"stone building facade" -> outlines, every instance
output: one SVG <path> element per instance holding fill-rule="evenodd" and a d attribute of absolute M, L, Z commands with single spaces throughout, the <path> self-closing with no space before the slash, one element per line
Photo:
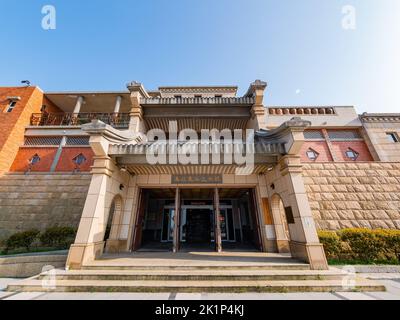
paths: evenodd
<path fill-rule="evenodd" d="M 177 251 L 193 245 L 212 246 L 218 251 L 233 247 L 242 248 L 250 247 L 269 252 L 287 252 L 310 263 L 313 268 L 327 268 L 326 260 L 316 233 L 316 229 L 333 230 L 350 227 L 385 228 L 400 228 L 400 156 L 399 151 L 400 115 L 370 114 L 358 115 L 352 106 L 266 106 L 264 100 L 265 82 L 255 81 L 241 98 L 237 96 L 237 88 L 232 86 L 178 87 L 162 87 L 155 91 L 148 91 L 139 83 L 133 82 L 122 92 L 67 92 L 45 93 L 38 88 L 0 88 L 0 129 L 3 134 L 0 143 L 1 170 L 0 183 L 0 239 L 18 231 L 31 228 L 43 229 L 53 225 L 72 225 L 78 227 L 77 238 L 69 253 L 68 266 L 76 269 L 107 252 L 125 252 L 153 248 Z M 227 162 L 149 163 L 147 155 L 155 149 L 158 156 L 171 160 L 182 146 L 193 148 L 210 160 L 214 155 L 222 158 L 230 149 L 252 154 L 254 162 L 250 171 L 244 172 L 243 163 Z M 205 150 L 200 142 L 190 144 L 189 134 L 199 134 L 205 130 L 241 130 L 247 134 L 240 140 L 210 140 Z M 157 128 L 165 133 L 164 138 L 148 137 Z M 170 144 L 177 132 L 176 143 Z"/>

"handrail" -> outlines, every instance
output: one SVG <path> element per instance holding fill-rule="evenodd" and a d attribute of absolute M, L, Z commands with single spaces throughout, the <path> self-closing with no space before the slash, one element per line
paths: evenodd
<path fill-rule="evenodd" d="M 77 114 L 71 113 L 35 113 L 31 115 L 30 124 L 32 126 L 79 126 L 84 124 L 89 123 L 93 120 L 97 119 L 115 128 L 121 129 L 125 129 L 129 127 L 130 116 L 129 113 L 81 113 Z"/>

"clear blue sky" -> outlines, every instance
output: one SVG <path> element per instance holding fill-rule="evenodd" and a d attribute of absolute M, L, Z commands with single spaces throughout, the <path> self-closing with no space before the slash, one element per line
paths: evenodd
<path fill-rule="evenodd" d="M 400 112 L 400 0 L 394 0 L 152 0 L 140 1 L 116 0 L 112 1 L 96 0 L 79 1 L 75 0 L 0 0 L 0 35 L 2 42 L 0 53 L 0 86 L 19 85 L 21 80 L 28 79 L 46 91 L 87 90 L 124 90 L 127 82 L 131 80 L 141 81 L 148 90 L 164 85 L 238 85 L 241 95 L 252 80 L 261 79 L 269 83 L 265 100 L 266 105 L 356 105 L 358 112 Z M 41 28 L 42 6 L 53 4 L 57 11 L 57 30 L 46 31 Z M 343 30 L 342 25 L 342 7 L 349 4 L 356 8 L 356 30 Z"/>

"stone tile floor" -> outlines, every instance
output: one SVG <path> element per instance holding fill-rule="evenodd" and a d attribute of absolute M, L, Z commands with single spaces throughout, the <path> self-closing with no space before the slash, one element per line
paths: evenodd
<path fill-rule="evenodd" d="M 384 274 L 363 274 L 363 276 L 376 280 L 386 286 L 388 292 L 348 293 L 343 292 L 327 293 L 244 293 L 238 294 L 220 293 L 192 293 L 129 293 L 42 293 L 31 292 L 15 293 L 7 292 L 3 291 L 8 283 L 17 281 L 14 279 L 0 279 L 0 300 L 400 300 L 400 273 L 390 274 L 386 273 Z"/>

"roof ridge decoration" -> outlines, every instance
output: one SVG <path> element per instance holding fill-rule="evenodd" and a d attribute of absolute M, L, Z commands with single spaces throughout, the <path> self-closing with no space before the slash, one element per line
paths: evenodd
<path fill-rule="evenodd" d="M 141 98 L 141 104 L 175 104 L 179 105 L 202 104 L 218 104 L 216 105 L 225 104 L 235 104 L 252 105 L 255 101 L 253 97 L 221 97 L 215 98 L 217 97 L 208 98 L 210 97 L 182 98 L 170 98 L 154 97 L 149 98 Z"/>
<path fill-rule="evenodd" d="M 178 87 L 170 86 L 166 86 L 164 87 L 160 87 L 157 89 L 161 92 L 168 93 L 205 93 L 224 92 L 237 93 L 238 87 L 236 86 L 176 86 Z"/>
<path fill-rule="evenodd" d="M 379 122 L 400 122 L 400 113 L 363 113 L 360 117 L 361 121 L 366 123 Z"/>

